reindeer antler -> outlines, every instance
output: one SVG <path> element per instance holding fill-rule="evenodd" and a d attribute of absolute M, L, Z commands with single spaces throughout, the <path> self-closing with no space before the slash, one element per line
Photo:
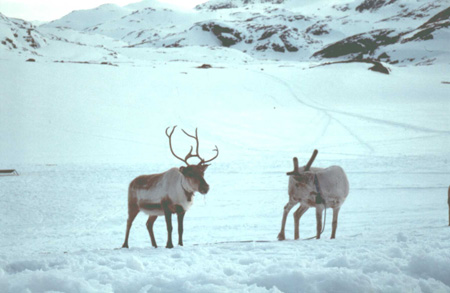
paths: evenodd
<path fill-rule="evenodd" d="M 195 132 L 195 136 L 193 135 L 188 134 L 187 132 L 182 129 L 183 132 L 188 136 L 195 139 L 196 141 L 196 154 L 192 154 L 193 148 L 191 145 L 191 150 L 186 157 L 186 161 L 189 158 L 193 157 L 197 157 L 200 159 L 200 163 L 197 165 L 201 165 L 212 161 L 218 157 L 219 153 L 219 151 L 217 146 L 216 144 L 215 149 L 212 150 L 215 151 L 216 151 L 216 155 L 212 158 L 208 160 L 203 159 L 200 155 L 199 152 L 199 144 L 198 133 L 198 129 L 196 128 Z"/>
<path fill-rule="evenodd" d="M 168 127 L 166 129 L 166 135 L 167 135 L 169 139 L 169 143 L 170 149 L 173 155 L 178 159 L 184 162 L 188 165 L 188 163 L 183 159 L 176 155 L 174 151 L 173 150 L 171 142 L 171 139 L 176 127 L 178 126 L 175 125 L 172 129 L 172 130 L 169 135 L 168 130 L 171 127 Z M 192 147 L 191 150 L 192 152 Z"/>
<path fill-rule="evenodd" d="M 293 158 L 294 170 L 290 172 L 285 173 L 288 175 L 295 175 L 299 174 L 298 169 L 298 161 L 297 157 L 295 157 Z"/>
<path fill-rule="evenodd" d="M 206 160 L 202 159 L 202 164 L 204 164 L 212 161 L 218 157 L 219 153 L 219 151 L 217 145 L 215 145 L 215 149 L 212 150 L 215 151 L 216 151 L 216 155 L 212 158 L 208 160 L 204 161 Z"/>
<path fill-rule="evenodd" d="M 213 158 L 208 160 L 204 160 L 199 154 L 199 146 L 198 133 L 198 129 L 196 128 L 195 132 L 195 136 L 193 135 L 188 134 L 187 132 L 182 129 L 183 132 L 188 136 L 195 139 L 196 141 L 196 152 L 195 154 L 191 153 L 193 152 L 193 146 L 191 146 L 191 148 L 189 152 L 184 159 L 181 158 L 174 153 L 171 142 L 171 138 L 176 126 L 174 126 L 170 134 L 168 132 L 169 126 L 166 130 L 166 134 L 169 138 L 169 143 L 170 149 L 173 155 L 178 159 L 182 161 L 187 165 L 189 166 L 188 159 L 193 158 L 191 157 L 196 157 L 200 159 L 200 163 L 197 165 L 201 165 L 211 161 L 218 157 L 219 151 L 216 145 L 214 150 L 217 153 Z"/>
<path fill-rule="evenodd" d="M 311 166 L 315 159 L 318 153 L 318 151 L 316 148 L 313 152 L 313 153 L 310 159 L 304 169 L 305 171 L 309 171 Z"/>
<path fill-rule="evenodd" d="M 307 164 L 304 168 L 304 171 L 309 171 L 318 153 L 318 151 L 319 150 L 315 149 L 310 159 Z M 299 175 L 299 171 L 298 162 L 297 156 L 293 158 L 294 170 L 290 172 L 285 173 L 288 175 Z"/>

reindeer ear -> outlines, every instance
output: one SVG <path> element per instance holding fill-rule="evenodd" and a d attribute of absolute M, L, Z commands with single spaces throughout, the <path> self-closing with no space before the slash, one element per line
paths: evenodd
<path fill-rule="evenodd" d="M 203 171 L 204 171 L 211 165 L 209 164 L 205 164 L 201 165 Z"/>
<path fill-rule="evenodd" d="M 184 166 L 181 166 L 179 169 L 180 172 L 183 173 L 185 168 Z"/>

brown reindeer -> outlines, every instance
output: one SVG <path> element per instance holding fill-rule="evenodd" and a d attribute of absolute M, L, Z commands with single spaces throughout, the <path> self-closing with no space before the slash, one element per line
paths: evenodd
<path fill-rule="evenodd" d="M 192 206 L 194 192 L 199 192 L 204 195 L 209 191 L 209 186 L 204 178 L 204 172 L 210 164 L 205 164 L 212 161 L 220 154 L 217 147 L 213 150 L 217 153 L 212 159 L 204 160 L 199 154 L 199 142 L 196 128 L 195 136 L 189 134 L 182 130 L 186 135 L 195 139 L 196 143 L 196 153 L 193 155 L 193 146 L 184 159 L 175 154 L 172 147 L 171 139 L 176 127 L 175 125 L 169 135 L 168 128 L 166 130 L 166 135 L 168 136 L 170 149 L 173 155 L 178 159 L 184 162 L 186 165 L 179 168 L 173 168 L 163 173 L 148 175 L 143 175 L 136 178 L 130 183 L 128 193 L 128 216 L 125 240 L 122 247 L 128 248 L 128 240 L 131 227 L 134 220 L 138 213 L 142 211 L 148 215 L 147 228 L 152 242 L 152 246 L 157 247 L 153 231 L 153 225 L 158 216 L 165 216 L 166 223 L 168 234 L 166 248 L 173 248 L 172 237 L 172 214 L 176 212 L 178 220 L 178 244 L 182 246 L 183 224 L 184 216 L 187 210 Z M 190 165 L 187 160 L 194 157 L 201 159 L 197 165 Z"/>

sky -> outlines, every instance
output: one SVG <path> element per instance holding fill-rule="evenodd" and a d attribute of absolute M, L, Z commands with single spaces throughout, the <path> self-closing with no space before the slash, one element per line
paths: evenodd
<path fill-rule="evenodd" d="M 139 0 L 78 0 L 72 1 L 50 0 L 0 0 L 0 12 L 6 16 L 9 17 L 19 18 L 30 21 L 49 21 L 58 19 L 74 10 L 89 9 L 97 7 L 103 4 L 110 3 L 116 4 L 120 6 L 123 6 L 131 3 L 140 2 Z M 200 3 L 206 2 L 206 0 L 153 0 L 157 1 L 169 3 L 186 8 L 193 7 Z"/>

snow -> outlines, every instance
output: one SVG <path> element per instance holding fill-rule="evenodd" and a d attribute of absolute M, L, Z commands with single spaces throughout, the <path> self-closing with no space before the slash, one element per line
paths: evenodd
<path fill-rule="evenodd" d="M 7 292 L 42 291 L 82 292 L 220 292 L 224 291 L 291 292 L 450 292 L 450 236 L 446 221 L 446 192 L 449 176 L 449 131 L 447 85 L 441 83 L 449 70 L 440 66 L 395 68 L 390 76 L 368 71 L 368 65 L 349 64 L 311 68 L 301 63 L 256 62 L 252 64 L 222 64 L 224 68 L 198 69 L 190 62 L 157 62 L 135 66 L 123 64 L 118 67 L 82 64 L 26 63 L 13 61 L 2 61 L 2 75 L 16 71 L 15 78 L 0 81 L 3 90 L 0 122 L 2 167 L 18 169 L 20 176 L 0 177 L 2 196 L 0 284 Z M 123 241 L 126 219 L 127 184 L 136 176 L 164 171 L 179 164 L 169 153 L 164 128 L 177 124 L 191 132 L 198 125 L 202 153 L 209 158 L 216 143 L 221 153 L 205 175 L 212 191 L 205 196 L 198 195 L 185 220 L 184 247 L 164 249 L 166 234 L 164 220 L 159 218 L 155 224 L 155 235 L 160 248 L 152 249 L 145 225 L 145 216 L 139 215 L 131 231 L 130 250 L 118 249 Z M 321 240 L 276 242 L 284 205 L 287 201 L 287 172 L 292 168 L 291 158 L 296 155 L 305 163 L 314 147 L 320 150 L 315 166 L 341 165 L 348 174 L 351 192 L 341 211 L 336 240 L 329 240 L 331 211 L 327 215 L 325 235 Z M 301 238 L 315 235 L 315 214 L 310 211 L 301 219 Z M 187 151 L 187 141 L 177 132 L 176 152 Z M 289 216 L 286 234 L 289 240 L 293 238 L 293 221 Z M 245 240 L 264 240 L 269 242 L 238 243 Z"/>
<path fill-rule="evenodd" d="M 238 49 L 195 45 L 176 48 L 126 47 L 124 41 L 74 30 L 46 27 L 40 29 L 47 45 L 38 50 L 37 62 L 24 62 L 31 52 L 2 50 L 0 61 L 0 169 L 16 169 L 20 176 L 0 176 L 0 292 L 380 292 L 450 292 L 450 229 L 448 221 L 447 193 L 450 175 L 450 118 L 448 50 L 440 52 L 440 59 L 427 66 L 384 64 L 391 69 L 389 76 L 368 70 L 371 64 L 347 63 L 323 66 L 317 61 L 293 61 L 279 53 L 280 60 L 261 60 Z M 155 222 L 155 235 L 159 248 L 153 249 L 145 226 L 146 216 L 140 213 L 134 222 L 129 241 L 130 249 L 121 249 L 125 234 L 128 184 L 139 175 L 157 173 L 183 165 L 170 154 L 165 128 L 178 124 L 174 139 L 175 153 L 187 153 L 192 139 L 185 137 L 180 128 L 192 133 L 198 126 L 201 155 L 207 158 L 214 156 L 213 146 L 218 145 L 220 155 L 207 170 L 205 177 L 211 189 L 206 196 L 197 194 L 184 222 L 184 246 L 165 250 L 167 233 L 163 216 Z M 299 241 L 294 240 L 293 209 L 286 224 L 286 241 L 277 241 L 283 209 L 288 200 L 286 171 L 292 171 L 292 157 L 297 156 L 304 165 L 315 148 L 319 150 L 315 167 L 341 166 L 349 177 L 350 193 L 340 212 L 336 239 L 330 240 L 332 211 L 327 211 L 324 234 L 320 240 L 304 240 L 315 234 L 315 214 L 313 208 L 301 218 Z M 416 42 L 406 44 L 420 56 L 431 57 Z M 197 42 L 214 43 L 189 30 L 186 34 Z M 443 30 L 435 41 L 443 46 L 447 33 Z M 211 64 L 211 69 L 197 68 L 203 64 Z M 99 65 L 110 60 L 115 66 Z M 64 35 L 67 42 L 55 38 Z"/>

